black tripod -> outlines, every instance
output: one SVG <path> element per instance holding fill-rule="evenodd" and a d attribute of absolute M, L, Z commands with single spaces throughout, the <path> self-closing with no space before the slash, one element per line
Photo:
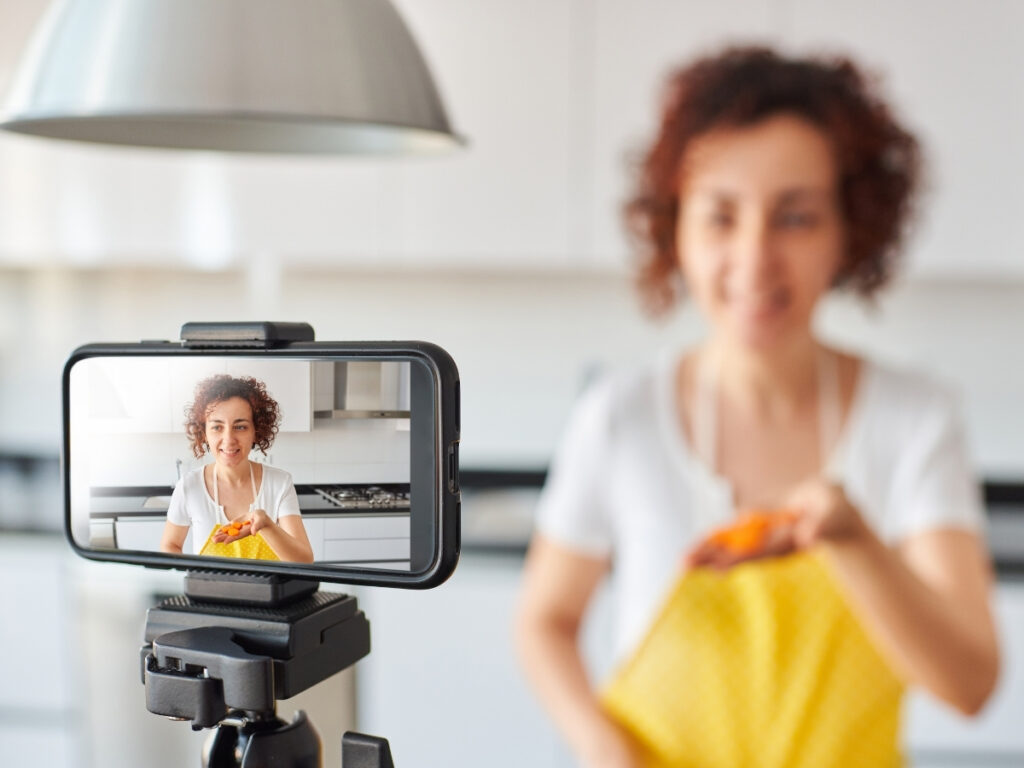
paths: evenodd
<path fill-rule="evenodd" d="M 211 572 L 190 572 L 186 578 L 185 595 L 171 598 L 148 611 L 141 657 L 147 704 L 150 712 L 192 722 L 193 729 L 213 728 L 203 752 L 203 768 L 322 768 L 320 739 L 303 711 L 298 712 L 289 724 L 276 716 L 276 699 L 289 698 L 355 663 L 370 652 L 369 623 L 353 596 L 318 592 L 318 583 L 270 576 L 239 575 Z M 387 740 L 349 732 L 342 737 L 342 768 L 394 768 Z"/>

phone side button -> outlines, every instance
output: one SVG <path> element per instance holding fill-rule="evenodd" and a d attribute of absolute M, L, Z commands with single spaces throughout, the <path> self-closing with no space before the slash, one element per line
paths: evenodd
<path fill-rule="evenodd" d="M 454 442 L 449 445 L 448 454 L 448 463 L 447 479 L 449 491 L 454 494 L 459 493 L 459 479 L 458 442 Z"/>

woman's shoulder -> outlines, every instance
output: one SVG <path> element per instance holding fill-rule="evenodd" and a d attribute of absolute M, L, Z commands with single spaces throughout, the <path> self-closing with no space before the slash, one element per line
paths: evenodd
<path fill-rule="evenodd" d="M 955 386 L 950 383 L 923 371 L 887 361 L 869 359 L 861 361 L 862 390 L 862 406 L 867 419 L 886 426 L 890 433 L 894 427 L 901 426 L 914 432 L 929 422 L 941 422 L 958 418 L 961 407 L 959 393 Z"/>
<path fill-rule="evenodd" d="M 293 484 L 292 476 L 288 471 L 264 463 L 262 465 L 264 482 L 276 488 L 287 487 Z"/>
<path fill-rule="evenodd" d="M 892 406 L 917 410 L 923 407 L 934 407 L 938 405 L 951 405 L 959 398 L 956 389 L 951 383 L 923 371 L 892 362 L 874 359 L 863 359 L 861 363 L 863 373 L 878 401 Z"/>
<path fill-rule="evenodd" d="M 605 371 L 594 377 L 585 387 L 578 399 L 577 409 L 613 423 L 624 418 L 633 419 L 645 408 L 649 408 L 655 401 L 658 377 L 657 366 L 652 364 L 640 367 L 622 368 Z"/>
<path fill-rule="evenodd" d="M 178 482 L 176 488 L 180 488 L 191 491 L 205 487 L 204 472 L 207 465 L 203 464 L 188 471 L 184 474 Z"/>

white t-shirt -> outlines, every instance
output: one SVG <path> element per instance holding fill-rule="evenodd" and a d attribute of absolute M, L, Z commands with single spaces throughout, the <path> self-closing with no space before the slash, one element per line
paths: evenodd
<path fill-rule="evenodd" d="M 576 405 L 537 509 L 537 530 L 551 540 L 584 554 L 611 557 L 617 622 L 615 655 L 622 659 L 642 639 L 667 590 L 678 577 L 682 555 L 712 529 L 735 518 L 731 485 L 696 456 L 680 427 L 673 387 L 676 354 L 637 374 L 608 378 L 592 386 Z M 827 466 L 827 475 L 837 481 L 883 541 L 892 543 L 926 530 L 951 526 L 980 532 L 984 524 L 980 493 L 968 460 L 956 400 L 947 391 L 919 375 L 865 361 L 850 412 Z"/>
<path fill-rule="evenodd" d="M 214 526 L 228 523 L 222 506 L 217 506 L 207 490 L 203 475 L 204 467 L 200 467 L 188 473 L 178 481 L 171 496 L 166 520 L 176 525 L 191 526 L 193 554 L 199 554 Z M 270 518 L 276 522 L 281 517 L 300 514 L 297 496 L 290 473 L 268 465 L 263 465 L 263 476 L 257 492 L 254 508 L 265 510 Z"/>

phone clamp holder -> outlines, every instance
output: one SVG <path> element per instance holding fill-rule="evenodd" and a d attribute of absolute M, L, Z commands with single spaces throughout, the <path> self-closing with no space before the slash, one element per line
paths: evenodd
<path fill-rule="evenodd" d="M 318 592 L 319 582 L 275 576 L 191 570 L 186 577 L 185 595 L 169 598 L 148 611 L 141 657 L 141 670 L 149 712 L 191 722 L 193 729 L 214 728 L 203 752 L 203 768 L 322 768 L 320 739 L 303 711 L 297 712 L 290 723 L 276 717 L 276 700 L 291 697 L 355 663 L 370 652 L 369 623 L 352 595 Z M 314 341 L 314 329 L 307 323 L 242 322 L 238 323 L 186 323 L 181 330 L 182 345 L 195 348 L 268 349 L 293 342 Z M 387 739 L 347 731 L 342 738 L 342 768 L 395 768 Z"/>
<path fill-rule="evenodd" d="M 214 728 L 203 753 L 203 768 L 321 768 L 320 739 L 303 711 L 298 712 L 290 723 L 276 716 L 276 700 L 291 697 L 355 663 L 370 652 L 369 623 L 353 596 L 316 591 L 316 582 L 294 582 L 278 577 L 193 571 L 187 579 L 193 593 L 169 598 L 148 611 L 141 661 L 147 708 L 154 713 L 191 722 L 193 729 Z M 342 738 L 342 768 L 394 768 L 387 740 L 348 732 Z"/>

